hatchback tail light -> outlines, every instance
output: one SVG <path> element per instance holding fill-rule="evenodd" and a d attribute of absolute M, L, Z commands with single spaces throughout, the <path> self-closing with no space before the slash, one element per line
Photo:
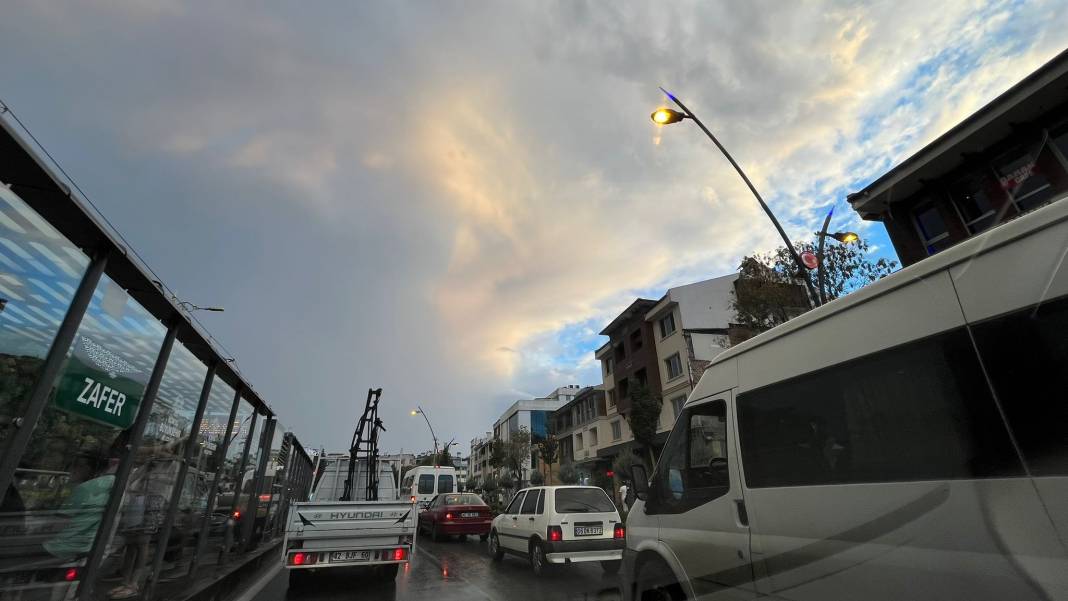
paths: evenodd
<path fill-rule="evenodd" d="M 547 529 L 547 539 L 554 542 L 558 541 L 562 541 L 562 530 L 560 526 L 549 526 Z"/>
<path fill-rule="evenodd" d="M 624 525 L 620 524 L 616 524 L 613 531 L 613 539 L 625 539 L 625 529 Z"/>

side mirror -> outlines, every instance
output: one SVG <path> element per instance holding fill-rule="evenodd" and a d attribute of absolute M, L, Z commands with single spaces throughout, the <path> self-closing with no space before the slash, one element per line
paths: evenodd
<path fill-rule="evenodd" d="M 632 480 L 635 494 L 638 499 L 645 500 L 647 499 L 649 490 L 648 477 L 644 466 L 640 465 L 633 465 L 631 469 Z"/>

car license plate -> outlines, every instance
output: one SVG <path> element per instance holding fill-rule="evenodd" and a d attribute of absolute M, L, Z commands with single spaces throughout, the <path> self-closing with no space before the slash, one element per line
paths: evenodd
<path fill-rule="evenodd" d="M 603 529 L 601 525 L 595 526 L 576 526 L 574 529 L 575 536 L 586 536 L 603 535 Z"/>
<path fill-rule="evenodd" d="M 464 518 L 474 518 L 479 516 L 479 513 L 475 512 L 464 512 L 459 515 Z"/>
<path fill-rule="evenodd" d="M 370 559 L 370 551 L 341 551 L 331 553 L 331 562 L 346 561 L 366 561 Z"/>

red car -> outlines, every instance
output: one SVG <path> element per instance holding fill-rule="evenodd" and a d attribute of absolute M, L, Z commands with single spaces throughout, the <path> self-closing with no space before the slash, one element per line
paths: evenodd
<path fill-rule="evenodd" d="M 431 501 L 427 510 L 420 513 L 418 519 L 418 529 L 422 532 L 428 532 L 434 541 L 442 540 L 451 535 L 459 535 L 462 541 L 469 535 L 479 535 L 482 541 L 487 540 L 494 515 L 490 508 L 478 495 L 471 493 L 447 493 L 435 496 Z"/>

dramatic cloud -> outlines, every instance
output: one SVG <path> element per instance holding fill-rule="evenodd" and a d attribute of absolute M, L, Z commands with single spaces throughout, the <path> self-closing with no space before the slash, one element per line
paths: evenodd
<path fill-rule="evenodd" d="M 430 440 L 406 411 L 417 402 L 428 410 L 441 436 L 462 441 L 488 429 L 507 403 L 570 383 L 593 384 L 601 379 L 591 351 L 602 343 L 596 332 L 637 295 L 658 297 L 666 287 L 728 273 L 745 253 L 773 248 L 779 240 L 741 182 L 702 134 L 687 123 L 658 129 L 647 116 L 664 98 L 657 85 L 675 92 L 710 125 L 747 171 L 796 239 L 809 235 L 829 207 L 838 205 L 837 224 L 860 228 L 883 253 L 891 249 L 880 226 L 857 223 L 843 199 L 1068 46 L 1068 8 L 1062 0 L 1033 2 L 705 3 L 348 3 L 264 12 L 260 4 L 100 2 L 61 6 L 29 2 L 8 6 L 0 31 L 4 96 L 172 286 L 191 298 L 228 307 L 208 324 L 237 356 L 244 371 L 307 444 L 346 445 L 366 387 L 384 386 L 388 448 L 426 449 Z"/>

